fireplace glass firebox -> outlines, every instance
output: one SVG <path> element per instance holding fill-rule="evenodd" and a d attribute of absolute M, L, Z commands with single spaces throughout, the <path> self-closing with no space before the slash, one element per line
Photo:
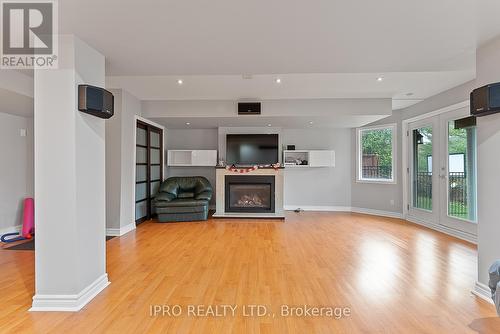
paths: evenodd
<path fill-rule="evenodd" d="M 275 208 L 274 198 L 275 196 L 275 189 L 274 176 L 252 176 L 225 176 L 225 212 L 232 212 L 266 213 L 275 213 Z"/>

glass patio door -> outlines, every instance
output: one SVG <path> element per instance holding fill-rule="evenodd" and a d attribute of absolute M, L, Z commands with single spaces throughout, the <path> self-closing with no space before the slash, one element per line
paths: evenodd
<path fill-rule="evenodd" d="M 439 184 L 439 169 L 437 157 L 439 153 L 438 146 L 436 142 L 439 137 L 439 127 L 438 120 L 434 118 L 430 118 L 422 121 L 411 123 L 409 128 L 408 135 L 409 150 L 410 154 L 409 157 L 410 193 L 409 197 L 410 201 L 408 213 L 412 218 L 427 222 L 436 223 L 439 219 L 439 211 L 440 207 L 438 182 Z"/>
<path fill-rule="evenodd" d="M 477 234 L 476 172 L 476 131 L 475 120 L 468 118 L 468 111 L 458 110 L 440 116 L 440 125 L 443 131 L 443 139 L 441 143 L 441 150 L 444 154 L 441 162 L 440 185 L 441 190 L 440 197 L 443 208 L 441 211 L 440 223 L 448 227 L 456 229 L 473 235 Z"/>
<path fill-rule="evenodd" d="M 419 220 L 425 223 L 443 226 L 473 235 L 477 235 L 476 198 L 476 131 L 474 119 L 469 118 L 468 107 L 415 122 L 409 124 L 408 131 L 409 200 L 408 213 L 409 218 Z"/>

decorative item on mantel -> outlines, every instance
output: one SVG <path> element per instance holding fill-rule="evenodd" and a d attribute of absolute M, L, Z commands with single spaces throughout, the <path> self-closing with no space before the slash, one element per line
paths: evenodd
<path fill-rule="evenodd" d="M 225 169 L 233 172 L 242 174 L 244 173 L 248 173 L 256 170 L 260 168 L 271 168 L 271 167 L 277 170 L 281 168 L 281 164 L 280 163 L 276 163 L 274 164 L 260 165 L 256 165 L 252 167 L 244 168 L 237 168 L 234 164 L 230 166 L 226 166 Z"/>

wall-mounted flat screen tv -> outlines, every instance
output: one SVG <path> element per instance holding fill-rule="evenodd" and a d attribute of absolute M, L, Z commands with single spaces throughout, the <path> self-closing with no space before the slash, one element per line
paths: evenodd
<path fill-rule="evenodd" d="M 230 165 L 232 164 L 239 165 L 254 165 L 273 164 L 279 162 L 278 138 L 278 134 L 227 134 L 226 139 L 226 163 Z"/>

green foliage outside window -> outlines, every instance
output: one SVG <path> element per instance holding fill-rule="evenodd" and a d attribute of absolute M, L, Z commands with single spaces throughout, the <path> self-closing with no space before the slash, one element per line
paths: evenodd
<path fill-rule="evenodd" d="M 423 143 L 418 145 L 418 172 L 427 172 L 432 169 L 428 164 L 428 157 L 432 156 L 432 127 L 423 127 L 418 129 L 418 131 L 423 137 Z M 449 138 L 448 145 L 449 155 L 458 154 L 462 154 L 466 155 L 467 151 L 467 131 L 464 129 L 454 129 L 454 122 L 449 122 Z"/>
<path fill-rule="evenodd" d="M 392 168 L 392 128 L 384 128 L 386 129 L 363 130 L 361 135 L 362 151 L 363 156 L 376 156 L 378 161 L 378 166 Z"/>

